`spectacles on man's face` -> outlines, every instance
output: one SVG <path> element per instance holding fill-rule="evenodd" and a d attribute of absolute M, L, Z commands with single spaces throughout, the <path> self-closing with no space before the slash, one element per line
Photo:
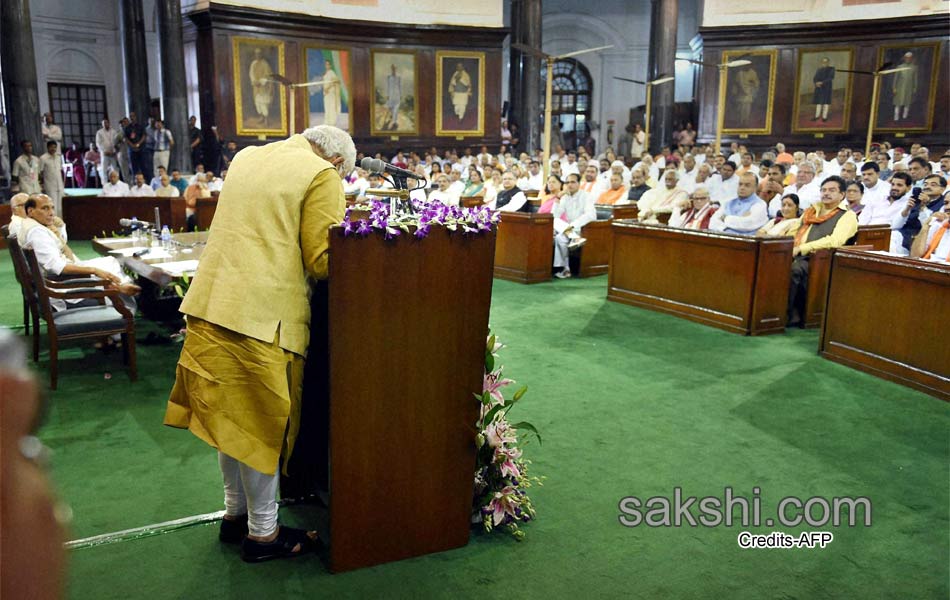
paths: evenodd
<path fill-rule="evenodd" d="M 691 196 L 691 200 L 696 201 L 702 200 L 703 201 L 709 200 L 709 196 Z"/>

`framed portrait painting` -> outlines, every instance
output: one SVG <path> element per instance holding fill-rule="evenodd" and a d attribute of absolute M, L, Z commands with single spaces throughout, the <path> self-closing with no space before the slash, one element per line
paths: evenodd
<path fill-rule="evenodd" d="M 371 135 L 413 135 L 418 133 L 417 57 L 413 51 L 385 50 L 374 50 L 371 53 L 372 76 L 373 86 L 371 109 Z"/>
<path fill-rule="evenodd" d="M 875 131 L 917 131 L 922 132 L 931 131 L 937 83 L 937 66 L 939 62 L 939 42 L 914 44 L 886 45 L 879 48 L 877 69 L 887 65 L 899 71 L 881 76 L 878 108 Z"/>
<path fill-rule="evenodd" d="M 772 115 L 777 56 L 777 50 L 733 50 L 722 52 L 722 62 L 746 60 L 749 64 L 726 69 L 723 84 L 725 95 L 723 133 L 732 134 L 753 134 L 770 135 L 772 130 Z"/>
<path fill-rule="evenodd" d="M 436 135 L 473 136 L 484 136 L 484 80 L 485 56 L 484 52 L 436 51 Z"/>
<path fill-rule="evenodd" d="M 308 110 L 308 127 L 326 124 L 335 126 L 346 131 L 351 131 L 351 104 L 352 74 L 350 64 L 350 54 L 348 50 L 307 45 L 303 47 L 304 62 L 307 81 L 316 85 L 302 88 L 306 94 Z"/>
<path fill-rule="evenodd" d="M 849 128 L 852 88 L 852 73 L 845 72 L 853 69 L 853 50 L 849 48 L 823 48 L 799 50 L 792 127 L 792 132 L 823 132 L 846 133 Z"/>
<path fill-rule="evenodd" d="M 238 135 L 287 135 L 287 101 L 283 86 L 271 78 L 275 75 L 283 75 L 285 67 L 284 46 L 283 42 L 256 38 L 232 37 L 232 50 L 234 86 L 236 131 Z"/>

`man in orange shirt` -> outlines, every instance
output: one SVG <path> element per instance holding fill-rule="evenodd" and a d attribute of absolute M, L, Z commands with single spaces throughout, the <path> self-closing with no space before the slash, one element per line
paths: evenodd
<path fill-rule="evenodd" d="M 599 195 L 596 204 L 602 204 L 611 205 L 620 203 L 625 204 L 629 202 L 627 199 L 627 189 L 623 184 L 622 175 L 613 172 L 610 177 L 610 187 Z"/>

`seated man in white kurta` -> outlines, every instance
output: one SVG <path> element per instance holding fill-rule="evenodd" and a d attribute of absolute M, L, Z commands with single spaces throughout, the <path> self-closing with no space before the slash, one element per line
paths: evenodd
<path fill-rule="evenodd" d="M 80 261 L 60 236 L 50 226 L 54 224 L 55 214 L 52 200 L 46 196 L 41 195 L 26 202 L 27 217 L 22 221 L 18 235 L 24 249 L 32 249 L 36 255 L 37 262 L 48 276 L 70 275 L 81 276 L 93 276 L 106 281 L 121 293 L 123 301 L 133 312 L 137 306 L 133 296 L 141 291 L 122 271 L 121 266 L 114 257 L 102 257 L 90 260 Z M 83 306 L 98 305 L 98 299 L 51 299 L 51 306 L 57 311 Z"/>
<path fill-rule="evenodd" d="M 566 191 L 553 210 L 555 232 L 555 246 L 554 267 L 561 269 L 555 276 L 561 278 L 570 278 L 571 274 L 568 261 L 570 248 L 581 246 L 586 240 L 582 237 L 582 228 L 592 221 L 596 220 L 597 216 L 594 198 L 589 194 L 580 190 L 579 174 L 573 172 L 567 176 Z"/>
<path fill-rule="evenodd" d="M 689 195 L 686 191 L 678 187 L 679 174 L 676 170 L 670 169 L 663 174 L 663 185 L 658 185 L 644 194 L 637 203 L 638 209 L 638 218 L 644 223 L 658 223 L 657 215 L 664 213 L 671 214 L 675 206 L 681 204 L 688 199 Z"/>

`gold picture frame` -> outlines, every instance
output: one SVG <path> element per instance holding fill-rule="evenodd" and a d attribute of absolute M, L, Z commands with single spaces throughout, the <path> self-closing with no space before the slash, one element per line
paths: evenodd
<path fill-rule="evenodd" d="M 485 102 L 485 60 L 486 56 L 484 52 L 453 51 L 437 51 L 435 56 L 436 60 L 436 136 L 461 136 L 484 137 Z M 449 75 L 448 82 L 444 78 L 448 71 Z M 453 86 L 460 91 L 453 91 Z"/>
<path fill-rule="evenodd" d="M 419 130 L 418 57 L 416 51 L 387 48 L 370 49 L 372 79 L 370 95 L 370 131 L 373 136 L 417 135 Z M 398 99 L 390 97 L 390 77 L 395 75 L 398 82 Z M 406 90 L 411 90 L 411 96 L 407 96 Z M 403 80 L 408 78 L 412 79 L 408 83 Z"/>
<path fill-rule="evenodd" d="M 751 60 L 751 65 L 726 69 L 722 84 L 725 88 L 725 101 L 722 134 L 771 135 L 775 84 L 778 51 L 774 49 L 766 50 L 723 50 L 722 57 L 723 63 L 741 59 Z M 761 94 L 763 79 L 766 83 L 765 96 Z"/>
<path fill-rule="evenodd" d="M 237 135 L 255 136 L 268 135 L 287 135 L 287 98 L 284 86 L 276 82 L 254 84 L 251 72 L 258 71 L 255 75 L 260 81 L 267 71 L 282 75 L 285 71 L 284 42 L 277 40 L 232 36 L 233 85 L 235 102 L 235 128 Z M 271 116 L 270 110 L 277 107 L 279 113 L 278 117 Z M 275 61 L 277 65 L 276 71 L 272 68 Z"/>
<path fill-rule="evenodd" d="M 854 70 L 854 49 L 850 47 L 801 48 L 798 53 L 793 112 L 791 129 L 793 133 L 845 133 L 849 131 L 854 80 L 852 73 L 840 71 L 841 69 Z M 822 67 L 831 67 L 833 71 L 831 89 L 826 98 L 821 98 L 814 79 L 820 76 Z M 815 100 L 827 100 L 828 109 L 826 113 Z M 822 120 L 815 116 L 818 112 L 827 116 Z M 828 66 L 821 63 L 825 57 L 829 60 Z M 843 81 L 843 88 L 837 85 Z"/>
<path fill-rule="evenodd" d="M 925 94 L 912 93 L 914 97 L 908 108 L 906 118 L 894 119 L 895 97 L 893 86 L 896 80 L 904 77 L 905 73 L 894 73 L 881 76 L 878 109 L 875 118 L 875 132 L 928 132 L 932 130 L 939 71 L 941 42 L 929 42 L 883 45 L 878 48 L 877 61 L 877 69 L 887 62 L 893 62 L 895 68 L 902 65 L 904 52 L 912 52 L 916 71 L 917 84 L 918 90 L 920 81 L 926 81 L 930 87 Z M 901 108 L 901 118 L 905 110 Z M 926 69 L 919 69 L 922 64 Z"/>

